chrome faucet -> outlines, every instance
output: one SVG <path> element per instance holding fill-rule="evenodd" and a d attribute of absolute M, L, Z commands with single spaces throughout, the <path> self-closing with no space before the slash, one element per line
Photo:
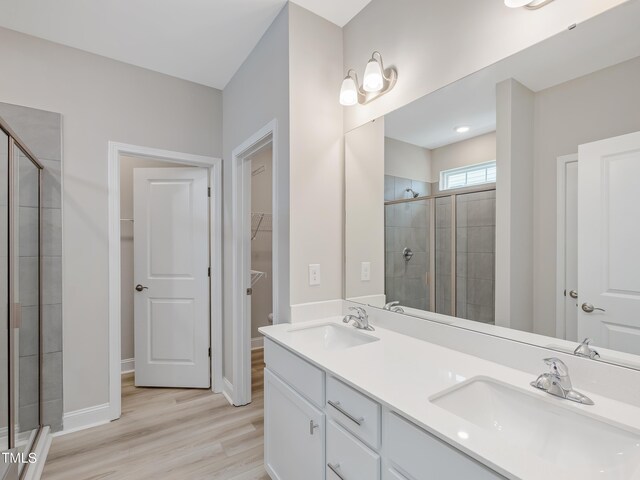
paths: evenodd
<path fill-rule="evenodd" d="M 355 311 L 356 315 L 349 314 L 344 317 L 343 320 L 344 323 L 348 323 L 352 320 L 355 322 L 354 325 L 355 328 L 365 330 L 372 331 L 376 330 L 369 323 L 368 315 L 364 308 L 360 307 L 349 307 L 349 310 Z"/>
<path fill-rule="evenodd" d="M 398 301 L 394 301 L 387 303 L 383 308 L 384 310 L 388 310 L 394 312 L 400 313 L 404 313 L 404 309 L 400 306 L 399 307 L 400 302 Z"/>
<path fill-rule="evenodd" d="M 583 394 L 574 390 L 572 384 L 569 374 L 568 368 L 559 358 L 547 358 L 543 360 L 550 368 L 550 372 L 541 374 L 533 383 L 532 381 L 530 385 L 557 397 L 587 405 L 594 405 L 593 401 Z"/>
<path fill-rule="evenodd" d="M 591 348 L 589 344 L 593 341 L 589 338 L 585 338 L 585 339 L 574 351 L 575 355 L 592 359 L 599 359 L 600 357 L 599 353 L 595 350 Z"/>

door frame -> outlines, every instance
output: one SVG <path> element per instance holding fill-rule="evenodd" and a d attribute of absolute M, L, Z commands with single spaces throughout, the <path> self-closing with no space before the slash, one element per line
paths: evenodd
<path fill-rule="evenodd" d="M 279 323 L 280 314 L 278 301 L 279 295 L 279 237 L 278 233 L 279 217 L 279 176 L 277 120 L 274 119 L 248 138 L 232 151 L 231 172 L 232 200 L 231 216 L 232 222 L 232 307 L 232 355 L 233 367 L 232 384 L 225 378 L 225 394 L 236 407 L 251 403 L 251 319 L 248 315 L 247 301 L 249 297 L 245 292 L 250 286 L 250 267 L 250 236 L 251 230 L 250 214 L 251 206 L 246 204 L 251 188 L 251 167 L 246 159 L 253 153 L 271 142 L 272 148 L 272 298 L 274 324 Z"/>
<path fill-rule="evenodd" d="M 218 158 L 164 150 L 109 141 L 108 146 L 108 200 L 109 206 L 108 223 L 109 231 L 108 240 L 109 252 L 108 265 L 109 285 L 108 289 L 109 321 L 109 419 L 114 420 L 121 416 L 121 318 L 120 195 L 120 156 L 126 155 L 207 168 L 209 172 L 209 184 L 212 192 L 209 199 L 210 219 L 210 234 L 209 253 L 211 265 L 210 300 L 210 343 L 212 355 L 210 359 L 211 389 L 217 393 L 222 392 L 222 350 L 223 346 L 222 329 L 222 160 Z"/>
<path fill-rule="evenodd" d="M 556 338 L 565 339 L 566 329 L 565 305 L 566 297 L 564 290 L 560 290 L 561 286 L 565 283 L 566 275 L 566 240 L 565 236 L 566 224 L 566 167 L 567 163 L 579 162 L 578 153 L 557 157 L 557 200 L 556 204 L 557 208 L 556 245 Z"/>

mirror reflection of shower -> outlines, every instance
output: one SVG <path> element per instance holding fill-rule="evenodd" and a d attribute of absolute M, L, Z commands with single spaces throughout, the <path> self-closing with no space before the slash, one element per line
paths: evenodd
<path fill-rule="evenodd" d="M 411 188 L 408 188 L 404 191 L 411 194 L 412 198 L 417 198 L 419 195 L 419 193 L 415 191 Z"/>

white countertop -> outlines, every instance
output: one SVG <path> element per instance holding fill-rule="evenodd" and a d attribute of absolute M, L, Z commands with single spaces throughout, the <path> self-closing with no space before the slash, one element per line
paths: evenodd
<path fill-rule="evenodd" d="M 332 317 L 301 324 L 284 324 L 260 328 L 260 332 L 273 341 L 295 352 L 303 358 L 378 401 L 383 405 L 508 478 L 527 480 L 557 480 L 570 478 L 620 480 L 640 480 L 640 471 L 630 478 L 600 474 L 596 476 L 581 465 L 563 465 L 507 443 L 495 433 L 481 428 L 431 403 L 429 399 L 440 392 L 473 377 L 484 376 L 515 386 L 545 402 L 550 402 L 569 410 L 577 411 L 615 425 L 623 425 L 640 438 L 640 409 L 632 405 L 613 400 L 587 391 L 582 391 L 595 402 L 595 406 L 587 406 L 557 398 L 528 386 L 533 379 L 530 374 L 388 330 L 376 327 L 375 332 L 365 332 L 380 339 L 379 341 L 340 350 L 329 351 L 313 347 L 290 332 L 308 326 L 336 323 L 342 324 L 342 317 Z M 545 372 L 545 366 L 541 360 L 540 373 Z M 463 439 L 458 435 L 462 430 L 468 438 Z"/>

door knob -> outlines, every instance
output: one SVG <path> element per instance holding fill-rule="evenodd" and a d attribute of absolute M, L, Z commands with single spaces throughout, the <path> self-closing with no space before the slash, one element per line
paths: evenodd
<path fill-rule="evenodd" d="M 574 299 L 577 299 L 578 297 L 578 292 L 576 290 L 572 290 L 569 292 L 569 296 Z"/>
<path fill-rule="evenodd" d="M 135 288 L 136 291 L 141 292 L 146 289 L 148 289 L 149 288 L 140 284 L 137 284 Z"/>
<path fill-rule="evenodd" d="M 584 312 L 587 313 L 593 313 L 594 311 L 598 311 L 605 312 L 605 310 L 601 308 L 595 307 L 592 304 L 588 303 L 583 303 L 581 307 Z"/>

